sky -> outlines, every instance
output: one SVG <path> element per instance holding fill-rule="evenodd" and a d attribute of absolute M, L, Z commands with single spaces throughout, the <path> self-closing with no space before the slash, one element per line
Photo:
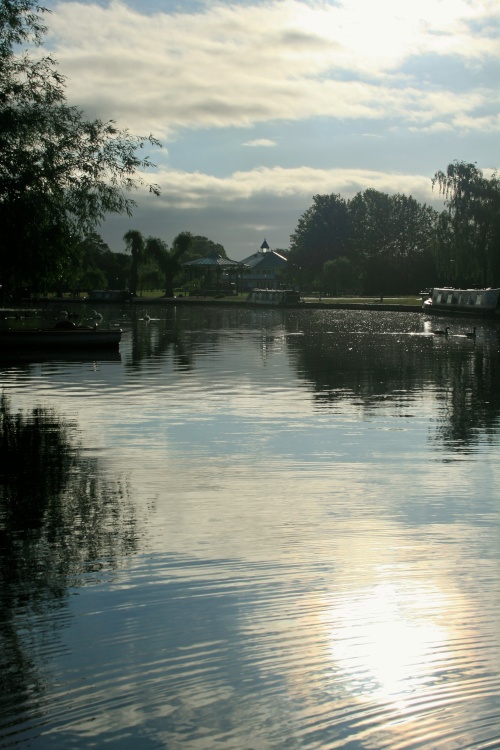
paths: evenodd
<path fill-rule="evenodd" d="M 390 194 L 403 193 L 442 210 L 443 202 L 432 186 L 432 176 L 455 160 L 473 162 L 488 176 L 500 165 L 500 3 L 496 0 L 270 0 L 236 0 L 201 2 L 162 0 L 49 0 L 45 48 L 57 59 L 59 71 L 65 75 L 68 103 L 78 105 L 88 118 L 114 119 L 119 127 L 138 135 L 154 134 L 163 147 L 149 151 L 156 168 L 145 177 L 161 187 L 160 198 L 141 190 L 132 195 L 138 204 L 132 217 L 111 215 L 98 230 L 114 252 L 125 251 L 123 235 L 132 228 L 171 243 L 179 231 L 189 231 L 223 245 L 229 258 L 240 261 L 257 251 L 265 238 L 272 249 L 287 249 L 298 222 L 317 194 L 338 194 L 347 199 L 370 187 Z"/>

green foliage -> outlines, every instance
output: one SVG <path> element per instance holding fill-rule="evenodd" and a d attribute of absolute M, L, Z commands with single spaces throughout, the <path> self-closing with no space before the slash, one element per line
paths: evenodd
<path fill-rule="evenodd" d="M 299 219 L 296 230 L 291 236 L 291 243 L 289 258 L 292 263 L 303 270 L 303 277 L 310 280 L 319 273 L 327 261 L 346 254 L 349 234 L 350 222 L 347 202 L 338 195 L 316 195 L 313 199 L 313 204 Z"/>
<path fill-rule="evenodd" d="M 131 293 L 135 295 L 137 294 L 137 290 L 139 277 L 139 266 L 144 254 L 145 246 L 144 239 L 141 233 L 137 230 L 129 230 L 124 236 L 124 240 L 126 244 L 126 249 L 131 255 L 130 277 L 129 288 Z"/>
<path fill-rule="evenodd" d="M 17 45 L 41 42 L 45 29 L 40 16 L 45 11 L 32 0 L 3 0 L 0 10 L 0 226 L 0 276 L 3 284 L 12 289 L 28 286 L 35 291 L 60 283 L 69 269 L 77 264 L 82 241 L 109 212 L 130 214 L 135 204 L 128 194 L 144 183 L 137 172 L 152 166 L 148 157 L 139 157 L 137 153 L 145 144 L 160 145 L 151 137 L 137 137 L 124 130 L 119 130 L 112 121 L 86 120 L 82 111 L 66 104 L 64 78 L 57 70 L 54 60 L 49 57 L 36 58 L 28 52 L 17 53 Z M 148 185 L 150 192 L 159 193 L 156 185 Z"/>
<path fill-rule="evenodd" d="M 203 236 L 193 235 L 195 236 L 191 236 L 191 242 L 189 248 L 183 256 L 183 262 L 187 262 L 207 257 L 219 257 L 227 258 L 226 252 L 223 246 Z"/>
<path fill-rule="evenodd" d="M 180 269 L 180 260 L 190 249 L 192 241 L 192 235 L 188 232 L 182 232 L 174 238 L 172 250 L 169 256 L 169 260 L 167 264 L 165 276 L 165 297 L 174 297 L 174 280 L 176 275 Z"/>
<path fill-rule="evenodd" d="M 130 257 L 122 253 L 113 253 L 98 233 L 92 232 L 84 238 L 80 244 L 78 272 L 74 274 L 76 279 L 69 284 L 74 291 L 97 289 L 124 289 L 128 284 L 130 272 Z"/>
<path fill-rule="evenodd" d="M 140 277 L 143 287 L 148 288 L 159 288 L 163 285 L 165 289 L 165 296 L 172 297 L 175 277 L 180 269 L 180 258 L 190 250 L 192 239 L 190 232 L 182 232 L 176 237 L 170 250 L 165 242 L 159 238 L 150 236 L 145 239 L 138 230 L 129 230 L 124 236 L 127 250 L 131 255 L 130 291 L 136 295 Z M 142 266 L 144 272 L 139 272 Z M 148 264 L 147 270 L 143 267 Z"/>
<path fill-rule="evenodd" d="M 432 254 L 437 214 L 433 209 L 418 203 L 414 198 L 399 194 L 390 195 L 370 189 L 356 195 L 349 203 L 352 230 L 349 245 L 349 255 L 356 267 L 365 292 L 369 294 L 409 292 L 417 286 L 428 286 L 428 279 L 434 277 Z"/>
<path fill-rule="evenodd" d="M 439 217 L 436 248 L 436 261 L 443 281 L 463 286 L 478 285 L 483 286 L 500 285 L 500 182 L 496 171 L 488 181 L 474 164 L 456 161 L 448 165 L 446 172 L 438 171 L 433 178 L 433 184 L 445 198 L 447 210 Z"/>
<path fill-rule="evenodd" d="M 355 270 L 350 260 L 345 257 L 340 257 L 326 262 L 323 267 L 320 279 L 320 285 L 322 290 L 327 293 L 336 295 L 355 294 L 358 290 L 358 283 Z"/>
<path fill-rule="evenodd" d="M 345 201 L 335 195 L 314 197 L 314 203 L 299 220 L 297 229 L 291 240 L 290 260 L 302 268 L 301 286 L 307 287 L 315 277 L 320 285 L 326 284 L 333 289 L 348 283 L 350 289 L 362 289 L 365 293 L 410 292 L 417 286 L 427 286 L 434 275 L 432 253 L 437 215 L 435 211 L 410 197 L 398 194 L 393 196 L 370 189 L 356 195 L 351 201 Z M 329 264 L 342 258 L 350 261 L 350 278 L 341 275 L 337 283 L 332 276 L 336 270 L 341 274 L 348 268 L 345 264 Z"/>

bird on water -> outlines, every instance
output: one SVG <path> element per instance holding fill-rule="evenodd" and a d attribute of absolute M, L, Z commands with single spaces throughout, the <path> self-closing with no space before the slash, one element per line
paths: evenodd
<path fill-rule="evenodd" d="M 468 332 L 467 331 L 466 336 L 470 338 L 475 338 L 476 336 L 476 327 L 474 327 L 472 332 Z"/>
<path fill-rule="evenodd" d="M 448 336 L 449 328 L 450 327 L 447 327 L 443 330 L 434 330 L 433 333 L 435 335 L 441 335 Z"/>

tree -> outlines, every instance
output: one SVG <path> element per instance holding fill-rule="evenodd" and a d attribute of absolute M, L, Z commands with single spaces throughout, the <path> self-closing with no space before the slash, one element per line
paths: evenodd
<path fill-rule="evenodd" d="M 113 253 L 108 245 L 97 232 L 92 232 L 81 241 L 80 260 L 80 268 L 75 270 L 76 282 L 72 283 L 72 288 L 76 290 L 87 290 L 104 288 L 113 289 L 124 289 L 128 284 L 130 273 L 130 257 L 122 253 Z"/>
<path fill-rule="evenodd" d="M 355 265 L 365 293 L 373 294 L 387 291 L 387 281 L 389 276 L 390 260 L 390 246 L 393 240 L 392 233 L 391 199 L 389 195 L 373 189 L 358 193 L 349 203 L 349 209 L 352 230 L 349 246 L 349 253 L 352 260 Z"/>
<path fill-rule="evenodd" d="M 180 258 L 190 250 L 192 241 L 192 235 L 188 232 L 182 232 L 174 239 L 172 249 L 169 251 L 167 244 L 161 239 L 154 237 L 148 237 L 145 244 L 146 250 L 146 254 L 150 257 L 154 258 L 164 276 L 165 292 L 165 297 L 174 297 L 174 283 L 175 277 L 180 269 Z"/>
<path fill-rule="evenodd" d="M 349 293 L 355 293 L 357 290 L 357 280 L 355 272 L 351 262 L 347 257 L 341 257 L 326 262 L 322 269 L 321 280 L 322 289 L 328 293 L 337 295 Z"/>
<path fill-rule="evenodd" d="M 153 261 L 158 271 L 158 283 L 157 288 L 161 287 L 163 283 L 167 284 L 166 279 L 167 271 L 169 263 L 169 252 L 167 243 L 157 237 L 149 236 L 145 241 L 145 256 L 151 261 Z"/>
<path fill-rule="evenodd" d="M 500 284 L 500 181 L 495 171 L 489 181 L 474 164 L 455 161 L 447 166 L 446 171 L 438 171 L 433 178 L 433 186 L 437 186 L 441 195 L 445 197 L 446 209 L 439 218 L 436 252 L 436 262 L 444 280 L 464 285 L 477 284 L 481 286 L 496 285 Z"/>
<path fill-rule="evenodd" d="M 28 52 L 17 53 L 18 45 L 40 43 L 46 30 L 41 15 L 47 11 L 32 0 L 3 0 L 0 6 L 0 227 L 0 281 L 12 290 L 26 286 L 37 292 L 59 282 L 78 260 L 82 238 L 94 230 L 109 212 L 126 213 L 130 215 L 135 204 L 128 193 L 146 183 L 138 172 L 152 166 L 148 156 L 139 157 L 137 153 L 147 143 L 159 145 L 153 137 L 134 136 L 116 127 L 113 121 L 86 120 L 83 112 L 66 102 L 64 77 L 57 71 L 55 61 L 50 57 L 35 58 Z M 148 185 L 150 191 L 158 195 L 157 185 Z"/>
<path fill-rule="evenodd" d="M 436 269 L 433 254 L 438 217 L 438 213 L 432 208 L 416 201 L 413 197 L 395 193 L 391 198 L 392 215 L 391 272 L 393 290 L 402 293 L 407 293 L 429 286 L 436 277 Z"/>
<path fill-rule="evenodd" d="M 373 189 L 369 189 L 356 195 L 349 203 L 351 234 L 349 246 L 349 256 L 356 267 L 365 293 L 373 294 L 393 292 L 398 293 L 412 292 L 416 286 L 427 285 L 426 280 L 434 275 L 432 252 L 437 213 L 432 209 L 417 202 L 414 198 L 399 194 L 389 195 Z"/>
<path fill-rule="evenodd" d="M 326 262 L 346 254 L 350 227 L 349 215 L 346 201 L 338 195 L 316 195 L 313 199 L 313 204 L 300 218 L 296 229 L 291 238 L 291 246 L 289 254 L 290 261 L 303 269 L 304 280 L 309 281 L 320 272 Z"/>
<path fill-rule="evenodd" d="M 223 258 L 227 258 L 226 251 L 222 245 L 214 242 L 206 237 L 195 235 L 191 237 L 191 242 L 189 248 L 184 255 L 184 262 L 195 260 L 206 257 L 215 257 L 219 256 Z"/>
<path fill-rule="evenodd" d="M 145 246 L 144 239 L 140 231 L 136 230 L 129 230 L 124 236 L 127 251 L 131 253 L 130 279 L 129 286 L 130 291 L 133 295 L 137 294 L 138 281 L 139 275 L 139 266 L 144 254 Z"/>
<path fill-rule="evenodd" d="M 174 295 L 173 285 L 175 276 L 178 272 L 180 268 L 180 258 L 188 252 L 191 246 L 192 238 L 191 234 L 188 232 L 182 232 L 174 238 L 172 250 L 169 255 L 165 270 L 165 297 L 173 297 Z"/>

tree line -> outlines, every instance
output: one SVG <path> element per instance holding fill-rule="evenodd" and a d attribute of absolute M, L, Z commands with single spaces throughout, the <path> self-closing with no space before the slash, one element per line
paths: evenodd
<path fill-rule="evenodd" d="M 139 176 L 155 165 L 140 153 L 144 145 L 161 148 L 154 136 L 134 136 L 111 121 L 87 120 L 82 111 L 66 103 L 64 79 L 51 56 L 33 56 L 28 47 L 41 44 L 46 29 L 42 19 L 47 11 L 33 0 L 2 0 L 0 9 L 0 283 L 12 296 L 27 288 L 32 295 L 65 288 L 128 288 L 134 294 L 143 286 L 172 293 L 181 262 L 215 253 L 225 257 L 223 246 L 185 231 L 176 236 L 171 248 L 159 237 L 144 237 L 135 229 L 124 234 L 125 253 L 113 253 L 95 230 L 109 213 L 132 214 L 135 203 L 130 193 L 144 185 L 156 196 L 160 188 Z M 456 161 L 434 175 L 432 183 L 446 205 L 442 213 L 403 194 L 389 195 L 369 188 L 348 200 L 338 195 L 315 195 L 311 207 L 300 217 L 285 254 L 290 261 L 282 280 L 304 289 L 313 287 L 337 293 L 414 293 L 417 287 L 439 284 L 462 286 L 500 286 L 500 181 L 495 171 L 489 179 L 473 164 Z"/>
<path fill-rule="evenodd" d="M 279 250 L 290 260 L 281 277 L 282 284 L 298 286 L 302 291 L 315 290 L 333 294 L 412 294 L 430 285 L 483 286 L 500 286 L 500 183 L 495 173 L 488 180 L 474 164 L 454 162 L 444 172 L 436 172 L 432 183 L 444 198 L 446 208 L 442 213 L 403 194 L 391 195 L 372 189 L 358 193 L 349 201 L 336 194 L 314 196 L 312 205 L 299 219 L 288 250 Z M 163 289 L 166 296 L 173 296 L 174 285 L 182 284 L 181 263 L 214 255 L 227 256 L 223 246 L 204 237 L 183 232 L 176 237 L 171 248 L 159 237 L 144 237 L 138 230 L 130 230 L 124 235 L 125 253 L 102 252 L 103 242 L 96 233 L 83 241 L 77 288 L 86 289 L 104 286 L 130 289 L 135 294 L 145 289 Z M 117 262 L 121 272 L 114 274 Z"/>
<path fill-rule="evenodd" d="M 489 180 L 474 164 L 455 161 L 444 171 L 437 172 L 431 182 L 444 199 L 446 209 L 440 212 L 403 194 L 390 195 L 371 189 L 358 193 L 349 201 L 338 195 L 315 195 L 311 206 L 300 218 L 292 238 L 288 257 L 291 263 L 287 272 L 288 280 L 303 287 L 311 287 L 338 294 L 347 293 L 414 293 L 417 288 L 441 284 L 461 286 L 500 286 L 500 183 L 496 171 Z"/>

